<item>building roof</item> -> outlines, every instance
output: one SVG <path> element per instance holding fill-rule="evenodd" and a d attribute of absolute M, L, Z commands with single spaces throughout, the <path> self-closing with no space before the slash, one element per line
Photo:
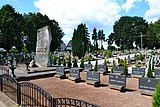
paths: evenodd
<path fill-rule="evenodd" d="M 67 45 L 67 47 L 72 47 L 72 40 L 70 40 Z"/>

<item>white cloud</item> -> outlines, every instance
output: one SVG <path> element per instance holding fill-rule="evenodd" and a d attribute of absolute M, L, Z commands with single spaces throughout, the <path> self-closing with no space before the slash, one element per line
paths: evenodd
<path fill-rule="evenodd" d="M 127 13 L 131 8 L 135 7 L 135 3 L 137 2 L 141 2 L 143 0 L 126 0 L 126 2 L 122 5 L 122 9 L 124 9 Z"/>
<path fill-rule="evenodd" d="M 146 0 L 146 1 L 149 6 L 149 10 L 146 11 L 144 18 L 148 21 L 150 22 L 151 20 L 153 22 L 158 21 L 156 20 L 160 18 L 160 0 Z"/>
<path fill-rule="evenodd" d="M 78 24 L 83 23 L 85 23 L 89 29 L 89 30 L 93 30 L 92 28 L 96 27 L 98 30 L 98 26 L 99 28 L 106 27 L 106 30 L 108 26 L 111 27 L 114 23 L 114 22 L 118 20 L 120 16 L 119 13 L 121 10 L 121 8 L 116 1 L 112 0 L 36 0 L 34 4 L 38 9 L 39 7 L 39 12 L 43 13 L 41 14 L 45 14 L 50 17 L 48 18 L 54 19 L 57 21 L 62 28 L 64 32 L 67 36 L 72 36 L 72 35 L 74 28 L 76 28 Z M 65 38 L 67 39 L 66 36 Z"/>

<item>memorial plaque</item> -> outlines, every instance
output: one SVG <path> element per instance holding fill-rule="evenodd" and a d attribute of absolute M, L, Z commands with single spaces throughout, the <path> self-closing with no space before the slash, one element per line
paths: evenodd
<path fill-rule="evenodd" d="M 123 75 L 109 74 L 109 84 L 116 85 L 124 87 L 126 86 L 126 77 L 127 76 Z"/>
<path fill-rule="evenodd" d="M 154 70 L 155 76 L 155 78 L 158 79 L 160 78 L 160 69 L 156 69 Z"/>
<path fill-rule="evenodd" d="M 88 71 L 92 70 L 92 64 L 84 64 L 84 69 Z"/>
<path fill-rule="evenodd" d="M 147 90 L 151 91 L 155 91 L 157 83 L 158 83 L 158 79 L 152 78 L 139 78 L 139 89 Z"/>
<path fill-rule="evenodd" d="M 36 52 L 36 58 L 35 56 L 36 65 L 41 66 L 39 67 L 44 67 L 51 66 L 51 64 L 49 56 L 50 48 L 50 44 L 52 40 L 51 31 L 49 27 L 50 26 L 45 26 L 47 27 L 44 27 L 40 29 L 37 30 L 37 37 Z"/>
<path fill-rule="evenodd" d="M 77 78 L 77 79 L 80 78 L 80 73 L 79 69 L 70 69 L 70 77 Z"/>
<path fill-rule="evenodd" d="M 106 71 L 106 66 L 104 65 L 97 65 L 97 71 L 105 73 L 109 71 Z"/>
<path fill-rule="evenodd" d="M 145 74 L 145 68 L 133 67 L 132 68 L 132 75 L 144 76 Z"/>
<path fill-rule="evenodd" d="M 87 71 L 86 81 L 87 80 L 96 82 L 100 82 L 100 73 L 99 72 L 91 71 Z"/>
<path fill-rule="evenodd" d="M 59 75 L 64 76 L 65 74 L 65 72 L 64 67 L 57 67 L 56 69 L 56 73 Z"/>
<path fill-rule="evenodd" d="M 117 66 L 113 67 L 113 73 L 123 73 L 124 69 L 124 66 Z"/>

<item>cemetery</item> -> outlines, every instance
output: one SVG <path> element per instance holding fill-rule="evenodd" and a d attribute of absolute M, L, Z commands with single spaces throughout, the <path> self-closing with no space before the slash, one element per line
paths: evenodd
<path fill-rule="evenodd" d="M 159 101 L 159 97 L 160 84 L 159 80 L 160 74 L 160 47 L 154 47 L 154 43 L 150 43 L 147 38 L 143 46 L 142 44 L 142 33 L 147 34 L 146 22 L 142 21 L 140 26 L 138 22 L 140 17 L 129 17 L 131 22 L 125 22 L 123 26 L 123 31 L 119 30 L 113 30 L 121 33 L 116 34 L 115 32 L 109 35 L 109 39 L 105 39 L 105 35 L 101 29 L 98 33 L 94 27 L 92 36 L 93 44 L 91 42 L 88 30 L 85 24 L 81 24 L 77 26 L 77 29 L 74 29 L 72 40 L 69 41 L 67 46 L 62 40 L 64 34 L 58 23 L 54 20 L 50 20 L 47 16 L 39 14 L 29 14 L 32 15 L 37 15 L 39 19 L 44 19 L 36 22 L 42 22 L 30 27 L 30 17 L 26 15 L 27 24 L 25 30 L 20 32 L 19 36 L 23 36 L 18 41 L 14 40 L 14 43 L 5 41 L 7 39 L 0 40 L 1 44 L 4 42 L 6 46 L 0 45 L 0 92 L 17 104 L 17 106 L 28 107 L 150 107 Z M 0 28 L 0 39 L 10 34 L 5 32 L 5 30 Z M 108 43 L 107 49 L 104 50 L 103 43 L 107 41 Z M 136 35 L 137 37 L 127 39 L 128 35 Z M 120 17 L 120 21 L 123 20 L 128 17 Z M 141 33 L 141 40 L 138 38 Z M 116 37 L 117 35 L 121 35 L 121 37 Z M 29 35 L 35 36 L 33 37 L 27 36 Z M 116 43 L 116 47 L 112 45 Z M 160 103 L 159 105 L 155 107 L 160 107 Z M 8 38 L 12 40 L 14 38 Z M 116 24 L 121 22 L 116 22 Z M 151 47 L 148 43 L 152 45 Z M 33 30 L 29 31 L 33 28 Z"/>

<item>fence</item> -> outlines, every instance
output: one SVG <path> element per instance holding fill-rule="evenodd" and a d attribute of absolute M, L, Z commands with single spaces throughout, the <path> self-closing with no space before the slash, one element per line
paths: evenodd
<path fill-rule="evenodd" d="M 7 95 L 10 98 L 14 101 L 18 103 L 17 104 L 22 106 L 23 107 L 98 107 L 100 106 L 96 105 L 80 100 L 71 98 L 54 98 L 48 93 L 40 87 L 32 83 L 28 82 L 19 82 L 13 77 L 7 74 L 3 74 L 1 75 L 0 76 L 0 91 Z"/>

